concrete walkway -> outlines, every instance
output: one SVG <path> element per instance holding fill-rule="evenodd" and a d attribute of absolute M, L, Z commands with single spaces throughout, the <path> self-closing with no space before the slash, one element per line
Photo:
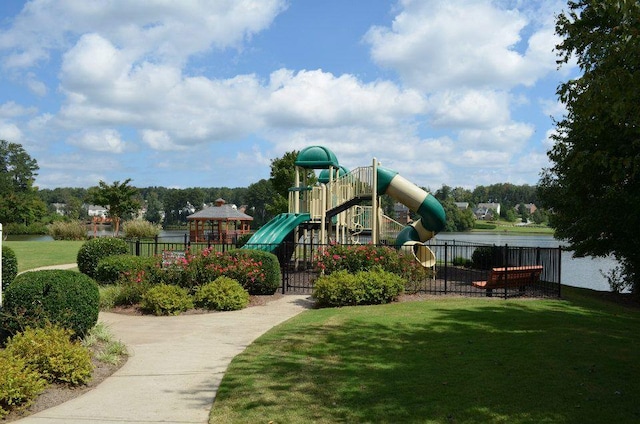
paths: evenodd
<path fill-rule="evenodd" d="M 308 296 L 285 296 L 263 306 L 255 306 L 238 311 L 168 317 L 118 315 L 111 313 L 100 313 L 98 320 L 107 324 L 114 337 L 126 344 L 130 357 L 125 365 L 94 389 L 79 397 L 65 403 L 17 421 L 22 424 L 43 423 L 85 424 L 90 423 L 195 423 L 202 424 L 208 422 L 208 416 L 219 384 L 232 358 L 241 352 L 258 337 L 274 326 L 296 315 L 313 305 Z"/>

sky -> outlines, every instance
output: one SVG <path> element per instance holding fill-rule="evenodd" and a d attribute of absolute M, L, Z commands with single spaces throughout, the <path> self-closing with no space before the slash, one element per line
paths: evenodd
<path fill-rule="evenodd" d="M 329 148 L 347 169 L 371 165 L 374 158 L 417 185 L 435 190 L 444 185 L 468 188 L 497 183 L 536 184 L 547 162 L 555 120 L 566 112 L 556 97 L 557 85 L 578 73 L 574 62 L 558 69 L 554 47 L 561 40 L 554 34 L 555 16 L 567 7 L 563 0 L 146 0 L 3 0 L 0 4 L 0 138 L 21 145 L 40 167 L 36 181 L 38 188 L 87 187 L 131 178 L 135 187 L 244 187 L 269 177 L 271 160 L 315 144 Z"/>

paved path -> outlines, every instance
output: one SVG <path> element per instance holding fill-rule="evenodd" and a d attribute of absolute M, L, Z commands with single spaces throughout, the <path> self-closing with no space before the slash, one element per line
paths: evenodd
<path fill-rule="evenodd" d="M 206 423 L 219 384 L 232 358 L 241 352 L 258 337 L 274 326 L 312 306 L 308 296 L 292 296 L 288 295 L 262 306 L 251 307 L 238 311 L 168 317 L 118 315 L 111 313 L 100 313 L 99 321 L 106 323 L 115 337 L 127 345 L 130 356 L 126 364 L 94 389 L 73 400 L 17 421 L 22 424 L 43 423 L 85 424 L 90 423 L 181 423 Z"/>

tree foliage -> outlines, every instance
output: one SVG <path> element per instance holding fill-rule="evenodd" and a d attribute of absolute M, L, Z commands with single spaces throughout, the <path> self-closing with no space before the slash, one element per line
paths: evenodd
<path fill-rule="evenodd" d="M 0 139 L 0 223 L 18 223 L 28 225 L 37 222 L 46 215 L 46 206 L 37 196 L 37 190 L 33 185 L 39 169 L 37 162 L 23 148 L 20 144 L 13 143 Z"/>
<path fill-rule="evenodd" d="M 554 210 L 550 223 L 556 230 L 557 236 L 568 241 L 577 256 L 601 256 L 612 254 L 619 260 L 638 294 L 640 287 L 640 238 L 630 235 L 628 231 L 640 228 L 640 3 L 636 0 L 598 1 L 581 0 L 568 2 L 569 11 L 557 16 L 556 31 L 564 40 L 556 47 L 560 65 L 565 64 L 575 57 L 582 72 L 581 76 L 561 84 L 558 89 L 559 98 L 566 105 L 567 113 L 556 125 L 555 144 L 548 154 L 553 166 L 543 171 L 540 183 L 540 194 L 546 206 Z"/>
<path fill-rule="evenodd" d="M 135 197 L 138 193 L 137 188 L 130 186 L 131 179 L 127 179 L 122 182 L 116 181 L 109 185 L 103 181 L 99 181 L 99 186 L 89 188 L 87 196 L 90 202 L 104 207 L 108 209 L 110 218 L 112 218 L 114 227 L 114 235 L 117 236 L 119 232 L 120 221 L 128 217 L 134 212 L 140 208 L 140 203 Z"/>

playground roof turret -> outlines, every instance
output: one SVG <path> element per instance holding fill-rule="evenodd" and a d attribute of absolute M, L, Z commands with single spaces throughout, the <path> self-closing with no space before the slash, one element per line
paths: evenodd
<path fill-rule="evenodd" d="M 337 158 L 333 152 L 327 148 L 322 146 L 310 146 L 300 151 L 295 162 L 295 165 L 306 169 L 325 169 L 331 167 L 339 168 L 339 164 Z"/>
<path fill-rule="evenodd" d="M 330 180 L 330 178 L 329 169 L 324 169 L 319 173 L 318 180 L 319 182 L 323 184 L 327 184 Z M 339 166 L 338 168 L 334 170 L 334 179 L 345 175 L 349 173 L 349 170 L 343 166 Z"/>

